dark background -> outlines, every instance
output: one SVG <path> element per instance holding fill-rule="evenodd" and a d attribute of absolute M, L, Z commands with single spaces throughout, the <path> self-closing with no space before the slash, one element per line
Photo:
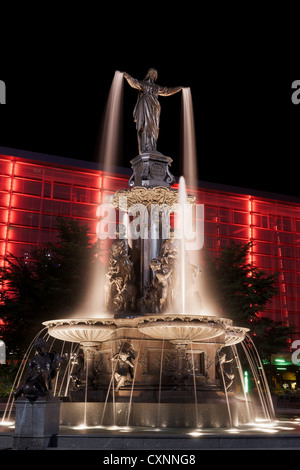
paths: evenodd
<path fill-rule="evenodd" d="M 106 103 L 115 70 L 126 71 L 134 77 L 140 79 L 144 78 L 150 66 L 158 70 L 158 84 L 166 86 L 184 85 L 191 88 L 197 137 L 198 176 L 200 180 L 300 196 L 298 179 L 300 124 L 300 103 L 297 107 L 291 102 L 292 82 L 300 77 L 294 69 L 295 59 L 288 46 L 282 44 L 280 35 L 258 34 L 255 23 L 247 29 L 243 22 L 237 30 L 213 28 L 205 32 L 201 29 L 207 19 L 202 18 L 192 36 L 189 30 L 182 36 L 182 31 L 168 22 L 171 32 L 162 36 L 162 26 L 157 25 L 156 31 L 138 25 L 128 38 L 129 25 L 122 28 L 108 26 L 103 33 L 104 17 L 97 27 L 85 23 L 86 30 L 79 21 L 64 31 L 65 23 L 54 23 L 45 29 L 43 24 L 36 25 L 29 35 L 29 27 L 15 40 L 15 31 L 2 37 L 4 45 L 0 67 L 0 79 L 6 82 L 7 104 L 0 107 L 0 146 L 9 147 L 98 162 L 97 145 Z M 171 97 L 160 99 L 162 109 L 158 150 L 173 158 L 172 171 L 178 177 L 182 172 L 181 150 L 181 92 Z M 136 131 L 132 113 L 138 94 L 124 81 L 124 92 L 122 152 L 119 157 L 119 165 L 128 167 L 130 159 L 137 155 Z M 90 19 L 94 12 L 90 11 Z"/>

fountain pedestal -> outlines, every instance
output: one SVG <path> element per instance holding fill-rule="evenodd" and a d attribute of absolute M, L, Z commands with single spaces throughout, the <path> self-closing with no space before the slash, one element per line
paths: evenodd
<path fill-rule="evenodd" d="M 159 152 L 152 150 L 151 152 L 147 152 L 137 156 L 131 161 L 133 172 L 133 174 L 128 182 L 129 186 L 152 187 L 163 186 L 169 188 L 175 182 L 175 178 L 170 172 L 170 166 L 173 160 L 169 157 L 165 156 Z"/>
<path fill-rule="evenodd" d="M 57 398 L 38 397 L 35 401 L 30 401 L 26 398 L 22 397 L 17 399 L 15 403 L 16 409 L 15 429 L 13 437 L 13 447 L 16 449 L 43 449 L 49 447 L 55 447 L 55 443 L 56 437 L 59 431 L 60 409 L 61 401 Z"/>
<path fill-rule="evenodd" d="M 94 378 L 96 374 L 95 367 L 95 358 L 100 349 L 101 345 L 99 342 L 99 344 L 95 343 L 82 343 L 81 345 L 84 355 L 85 366 L 86 376 L 87 381 L 89 384 L 92 383 Z"/>

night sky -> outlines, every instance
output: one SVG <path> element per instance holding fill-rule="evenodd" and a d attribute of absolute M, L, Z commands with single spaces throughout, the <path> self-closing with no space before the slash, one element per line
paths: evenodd
<path fill-rule="evenodd" d="M 165 86 L 183 85 L 191 88 L 196 129 L 199 180 L 300 196 L 298 178 L 300 130 L 300 103 L 297 107 L 291 102 L 292 83 L 297 77 L 285 53 L 269 42 L 254 45 L 249 41 L 234 37 L 229 40 L 222 38 L 212 44 L 209 36 L 189 46 L 188 38 L 184 45 L 174 32 L 173 38 L 164 39 L 161 47 L 154 47 L 151 41 L 138 50 L 135 42 L 119 39 L 107 49 L 102 36 L 97 42 L 94 36 L 76 38 L 65 36 L 64 40 L 43 42 L 40 50 L 35 40 L 10 44 L 10 53 L 1 59 L 0 78 L 6 82 L 7 104 L 0 107 L 0 146 L 4 146 L 91 161 L 99 160 L 96 149 L 107 99 L 115 70 L 125 71 L 141 80 L 151 66 L 158 70 L 158 84 Z M 178 177 L 182 172 L 181 151 L 181 93 L 167 98 L 159 98 L 162 107 L 158 150 L 173 158 L 172 171 Z M 117 164 L 129 167 L 129 161 L 137 155 L 136 131 L 132 113 L 138 94 L 124 80 L 124 91 L 122 153 Z"/>

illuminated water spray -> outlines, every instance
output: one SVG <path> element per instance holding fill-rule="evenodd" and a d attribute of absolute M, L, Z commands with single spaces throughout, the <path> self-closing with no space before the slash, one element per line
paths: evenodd
<path fill-rule="evenodd" d="M 113 78 L 103 118 L 103 126 L 99 137 L 100 139 L 98 153 L 99 161 L 104 163 L 104 174 L 110 171 L 117 165 L 119 152 L 122 141 L 121 137 L 122 133 L 123 83 L 123 73 L 116 71 Z M 107 316 L 105 305 L 105 295 L 103 291 L 99 286 L 104 285 L 106 279 L 104 265 L 96 260 L 93 264 L 88 274 L 90 279 L 88 285 L 88 290 L 82 302 L 78 307 L 77 311 L 74 316 L 82 316 L 82 311 L 92 317 L 98 317 Z M 109 189 L 109 178 L 106 184 L 106 188 Z"/>
<path fill-rule="evenodd" d="M 100 161 L 104 163 L 104 171 L 108 171 L 110 167 L 117 166 L 119 151 L 121 144 L 122 124 L 123 92 L 123 73 L 116 71 L 112 82 L 106 106 L 102 132 L 100 137 L 101 139 L 100 143 L 99 156 Z"/>
<path fill-rule="evenodd" d="M 189 190 L 197 188 L 198 174 L 197 155 L 196 140 L 195 127 L 193 105 L 191 89 L 188 87 L 182 89 L 182 124 L 183 142 L 182 149 L 183 153 L 182 157 L 183 165 L 183 171 L 184 179 L 181 179 L 180 187 L 184 185 L 184 190 L 179 188 L 180 198 L 187 197 L 183 195 L 183 192 L 186 196 L 186 184 L 189 188 Z M 184 220 L 185 231 L 187 228 L 192 231 L 193 220 L 191 216 L 188 220 L 185 213 Z M 200 249 L 193 252 L 193 256 L 195 264 L 200 264 Z M 186 279 L 184 279 L 185 288 L 186 286 Z M 184 207 L 187 208 L 186 204 Z M 186 230 L 185 234 L 187 234 Z M 182 199 L 181 200 L 182 205 Z"/>
<path fill-rule="evenodd" d="M 180 259 L 181 273 L 181 286 L 182 308 L 182 313 L 185 313 L 185 304 L 186 282 L 186 277 L 185 270 L 186 266 L 185 253 L 185 229 L 186 217 L 185 208 L 187 204 L 186 188 L 185 181 L 185 177 L 180 177 L 179 184 L 179 235 L 181 243 L 180 251 L 181 261 Z"/>
<path fill-rule="evenodd" d="M 183 142 L 183 171 L 185 179 L 188 185 L 195 188 L 197 187 L 197 176 L 198 172 L 197 163 L 197 154 L 195 132 L 195 128 L 193 106 L 192 97 L 190 88 L 182 88 L 182 108 Z"/>

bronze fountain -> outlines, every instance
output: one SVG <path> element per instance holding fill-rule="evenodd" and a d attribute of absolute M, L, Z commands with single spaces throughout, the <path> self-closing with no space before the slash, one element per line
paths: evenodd
<path fill-rule="evenodd" d="M 157 70 L 150 69 L 143 81 L 135 79 L 125 72 L 123 74 L 130 86 L 138 90 L 138 98 L 134 111 L 137 132 L 139 153 L 131 162 L 133 172 L 128 182 L 130 189 L 117 191 L 110 201 L 116 211 L 124 211 L 133 221 L 136 213 L 133 208 L 147 215 L 148 224 L 143 227 L 139 226 L 139 236 L 129 239 L 121 221 L 116 230 L 116 237 L 111 244 L 105 285 L 99 285 L 105 296 L 107 315 L 94 318 L 84 311 L 81 318 L 62 319 L 44 322 L 50 336 L 65 342 L 78 343 L 83 353 L 81 366 L 72 370 L 73 386 L 68 392 L 71 401 L 63 401 L 61 408 L 61 424 L 77 425 L 81 423 L 84 397 L 84 388 L 88 388 L 87 421 L 90 425 L 144 426 L 173 428 L 202 427 L 226 427 L 246 422 L 249 417 L 245 400 L 237 399 L 232 389 L 234 374 L 231 361 L 227 361 L 223 348 L 236 345 L 244 340 L 247 329 L 233 326 L 232 320 L 202 313 L 198 285 L 201 275 L 199 267 L 184 260 L 181 241 L 176 237 L 176 231 L 171 228 L 168 237 L 162 236 L 165 219 L 175 212 L 179 202 L 179 191 L 170 186 L 176 181 L 170 170 L 172 159 L 157 151 L 160 111 L 158 96 L 169 96 L 180 91 L 183 87 L 163 87 L 156 84 Z M 183 312 L 183 295 L 189 295 L 189 308 Z M 195 197 L 187 194 L 186 204 L 195 205 Z M 181 295 L 182 278 L 184 274 L 186 293 Z M 153 218 L 153 206 L 160 209 Z"/>

